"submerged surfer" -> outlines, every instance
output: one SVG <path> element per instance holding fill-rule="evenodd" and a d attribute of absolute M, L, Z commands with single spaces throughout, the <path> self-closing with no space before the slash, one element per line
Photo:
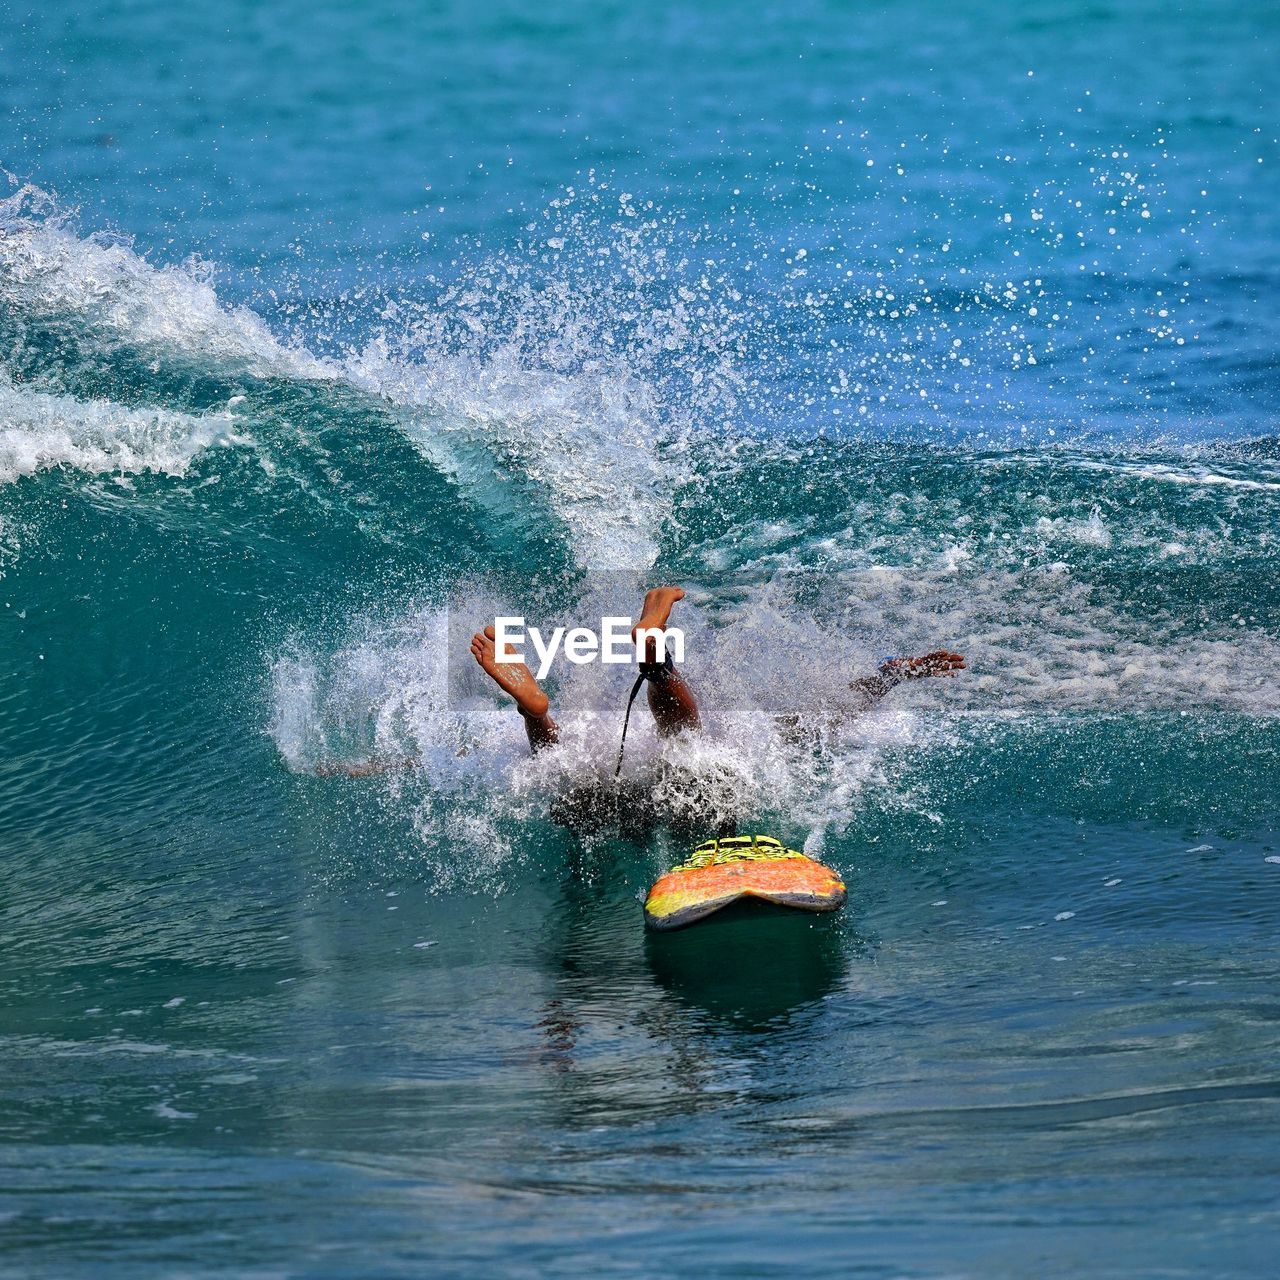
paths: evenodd
<path fill-rule="evenodd" d="M 550 700 L 524 662 L 497 662 L 495 628 L 490 626 L 472 636 L 470 650 L 477 663 L 494 682 L 515 701 L 534 754 L 559 742 L 559 728 L 550 711 Z M 611 820 L 642 826 L 672 814 L 655 814 L 648 788 L 637 784 L 619 784 L 609 787 L 602 778 L 572 789 L 554 805 L 552 815 L 559 824 L 574 827 L 598 827 Z M 647 686 L 647 700 L 659 736 L 666 738 L 701 732 L 701 719 L 694 694 L 668 654 L 664 662 L 657 662 L 657 639 L 647 634 L 645 660 L 639 668 Z M 874 674 L 852 680 L 848 687 L 861 701 L 850 709 L 855 715 L 867 710 L 903 681 L 934 676 L 948 676 L 966 668 L 961 654 L 941 649 L 916 657 L 885 659 Z M 661 586 L 648 591 L 632 634 L 665 630 L 675 604 L 686 596 L 679 586 Z M 786 716 L 777 720 L 783 732 L 792 737 L 805 727 L 801 716 Z M 718 806 L 702 804 L 697 795 L 689 795 L 679 809 L 705 814 Z M 732 817 L 724 817 L 721 834 L 731 834 Z M 695 792 L 701 783 L 691 778 L 690 784 Z"/>
<path fill-rule="evenodd" d="M 551 818 L 561 825 L 583 832 L 616 827 L 622 835 L 641 837 L 659 823 L 678 832 L 686 828 L 699 839 L 734 834 L 741 798 L 739 785 L 712 765 L 693 769 L 664 760 L 657 776 L 633 779 L 593 774 L 561 791 L 551 806 Z M 631 637 L 646 631 L 644 658 L 639 669 L 647 688 L 647 701 L 660 737 L 670 739 L 702 732 L 697 698 L 669 655 L 659 663 L 655 632 L 664 632 L 675 604 L 686 596 L 679 586 L 661 586 L 647 592 Z M 821 722 L 797 713 L 774 718 L 783 736 L 793 741 L 838 722 L 842 715 L 861 715 L 901 682 L 932 676 L 948 676 L 966 668 L 961 654 L 942 649 L 918 657 L 886 658 L 874 674 L 852 679 L 847 687 L 857 701 L 831 702 Z M 560 729 L 551 712 L 549 698 L 523 661 L 497 662 L 495 626 L 490 626 L 472 636 L 470 650 L 477 664 L 517 705 L 532 752 L 537 753 L 560 742 Z M 313 770 L 320 776 L 364 777 L 421 764 L 417 757 L 352 763 L 322 763 Z"/>
<path fill-rule="evenodd" d="M 497 662 L 494 627 L 490 626 L 473 636 L 470 648 L 475 660 L 497 685 L 514 699 L 523 720 L 531 749 L 536 752 L 559 741 L 559 728 L 550 713 L 549 700 L 524 662 Z M 640 666 L 648 687 L 648 702 L 660 736 L 671 736 L 686 730 L 700 729 L 698 707 L 691 690 L 670 659 L 661 664 L 656 661 L 656 638 L 647 639 L 648 661 Z M 640 629 L 665 630 L 675 603 L 686 594 L 680 587 L 658 587 L 646 594 L 640 618 L 632 629 L 633 640 Z"/>

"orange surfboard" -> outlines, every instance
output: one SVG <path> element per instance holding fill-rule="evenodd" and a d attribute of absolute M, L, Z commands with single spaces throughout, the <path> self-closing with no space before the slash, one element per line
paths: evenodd
<path fill-rule="evenodd" d="M 670 930 L 687 926 L 741 899 L 748 898 L 811 912 L 836 911 L 846 900 L 846 886 L 831 869 L 765 835 L 728 837 L 703 843 L 688 860 L 659 878 L 650 889 L 644 905 L 645 925 L 656 930 Z"/>

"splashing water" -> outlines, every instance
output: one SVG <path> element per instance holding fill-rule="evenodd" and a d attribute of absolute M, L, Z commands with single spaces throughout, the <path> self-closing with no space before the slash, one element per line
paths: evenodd
<path fill-rule="evenodd" d="M 280 341 L 252 311 L 222 305 L 202 264 L 156 269 L 120 240 L 79 239 L 46 195 L 26 187 L 3 204 L 3 274 L 14 297 L 15 375 L 2 386 L 4 479 L 51 467 L 217 480 L 212 444 L 248 461 L 231 482 L 276 505 L 300 490 L 332 517 L 336 492 L 361 529 L 404 546 L 373 471 L 347 474 L 361 454 L 401 439 L 526 560 L 552 539 L 563 541 L 574 573 L 649 569 L 701 581 L 694 673 L 716 731 L 703 742 L 635 753 L 667 810 L 682 806 L 671 779 L 696 777 L 695 795 L 723 792 L 725 809 L 791 828 L 814 845 L 856 822 L 870 788 L 888 792 L 883 756 L 954 741 L 923 698 L 872 713 L 807 753 L 784 741 L 771 717 L 821 706 L 826 684 L 874 667 L 877 651 L 959 645 L 970 655 L 973 674 L 946 691 L 947 716 L 986 725 L 1070 714 L 1232 712 L 1275 716 L 1270 596 L 1251 585 L 1245 611 L 1190 620 L 1177 582 L 1270 544 L 1270 506 L 1239 510 L 1239 495 L 1277 492 L 1273 463 L 1238 446 L 1137 444 L 1022 450 L 975 444 L 922 446 L 800 437 L 765 391 L 780 369 L 754 357 L 777 349 L 804 313 L 803 352 L 822 347 L 861 372 L 830 382 L 824 403 L 833 423 L 850 395 L 864 408 L 878 404 L 868 369 L 891 368 L 898 394 L 919 384 L 925 400 L 977 357 L 988 376 L 1000 351 L 1020 364 L 1009 309 L 1054 307 L 1044 288 L 915 279 L 911 301 L 884 278 L 840 284 L 844 248 L 790 250 L 773 311 L 743 292 L 706 234 L 594 176 L 547 207 L 512 254 L 467 267 L 428 304 L 403 294 L 379 301 L 372 334 L 317 357 L 296 337 Z M 339 644 L 286 639 L 272 663 L 269 733 L 290 769 L 404 757 L 420 763 L 383 784 L 391 804 L 406 805 L 426 847 L 446 813 L 460 824 L 450 847 L 498 848 L 498 832 L 541 812 L 573 778 L 599 772 L 601 743 L 614 741 L 619 689 L 580 674 L 559 691 L 567 726 L 561 749 L 529 765 L 518 723 L 477 686 L 459 706 L 447 690 L 448 615 L 431 606 Z M 120 378 L 117 404 L 97 397 L 107 361 L 152 375 L 138 404 L 136 377 Z M 1138 609 L 1100 570 L 1120 564 L 1143 576 Z M 1097 176 L 1127 185 L 1120 203 L 1141 221 L 1151 183 Z M 1067 254 L 1063 224 L 1041 215 L 1027 232 Z M 460 603 L 479 627 L 498 598 L 484 592 Z M 858 312 L 835 338 L 830 316 Z M 816 651 L 821 677 L 796 674 Z M 601 604 L 577 584 L 576 607 Z"/>

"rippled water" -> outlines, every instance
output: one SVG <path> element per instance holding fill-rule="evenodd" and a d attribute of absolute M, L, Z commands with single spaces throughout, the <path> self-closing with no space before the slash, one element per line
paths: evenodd
<path fill-rule="evenodd" d="M 332 12 L 228 3 L 185 12 L 146 4 L 30 8 L 0 28 L 6 191 L 0 209 L 0 1235 L 13 1275 L 1271 1275 L 1278 1233 L 1277 764 L 1280 758 L 1277 380 L 1274 14 L 1255 8 L 908 6 L 873 13 L 820 4 L 742 14 L 721 6 Z M 849 882 L 849 906 L 834 919 L 740 917 L 646 937 L 636 896 L 685 850 L 678 832 L 573 837 L 547 820 L 563 781 L 613 767 L 628 679 L 609 668 L 558 668 L 550 684 L 564 744 L 530 762 L 520 721 L 467 665 L 469 632 L 505 609 L 556 622 L 632 612 L 644 584 L 684 582 L 688 664 L 710 732 L 662 752 L 640 710 L 626 748 L 629 779 L 693 774 L 758 828 L 807 847 Z M 962 679 L 912 684 L 860 719 L 831 704 L 831 679 L 945 643 L 970 659 Z M 315 776 L 317 766 L 409 757 L 419 766 L 364 779 Z M 798 745 L 775 727 L 778 712 L 816 726 Z"/>

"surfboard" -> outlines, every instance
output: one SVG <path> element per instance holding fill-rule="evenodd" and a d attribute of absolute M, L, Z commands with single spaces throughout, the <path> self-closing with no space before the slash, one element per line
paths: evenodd
<path fill-rule="evenodd" d="M 645 926 L 655 930 L 673 930 L 693 924 L 738 901 L 749 899 L 808 912 L 829 912 L 838 909 L 846 900 L 846 886 L 831 869 L 769 836 L 754 835 L 722 838 L 701 843 L 687 861 L 673 868 L 652 884 L 644 904 Z"/>

